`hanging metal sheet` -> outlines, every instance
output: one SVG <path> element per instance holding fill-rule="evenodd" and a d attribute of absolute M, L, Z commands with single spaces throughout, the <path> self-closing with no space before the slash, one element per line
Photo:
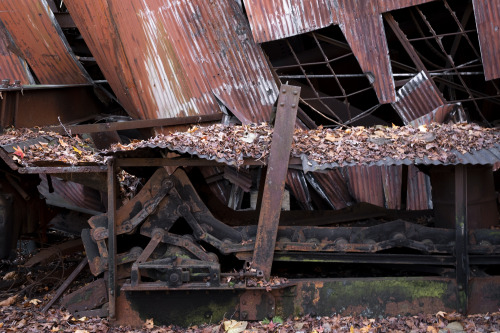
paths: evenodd
<path fill-rule="evenodd" d="M 401 199 L 402 177 L 402 166 L 381 166 L 382 180 L 382 184 L 384 192 L 385 203 L 385 207 L 389 209 L 401 209 Z"/>
<path fill-rule="evenodd" d="M 430 182 L 430 178 L 422 172 L 414 165 L 408 165 L 407 196 L 406 210 L 423 210 L 432 209 L 431 186 Z"/>
<path fill-rule="evenodd" d="M 384 196 L 382 180 L 382 173 L 380 167 L 376 166 L 369 167 L 365 166 L 353 166 L 345 168 L 348 178 L 348 184 L 351 195 L 359 202 L 364 202 L 383 207 L 384 205 Z"/>
<path fill-rule="evenodd" d="M 46 0 L 2 0 L 0 4 L 0 19 L 5 26 L 21 55 L 28 63 L 41 84 L 81 84 L 88 83 L 90 79 L 82 65 L 77 61 L 68 44 Z"/>
<path fill-rule="evenodd" d="M 32 78 L 29 72 L 26 62 L 19 57 L 13 53 L 8 49 L 10 40 L 10 38 L 4 28 L 0 23 L 0 80 L 7 79 L 11 80 L 11 84 L 12 83 L 17 80 L 19 80 L 21 84 L 25 85 L 34 83 Z"/>
<path fill-rule="evenodd" d="M 325 173 L 314 173 L 313 177 L 314 177 L 320 186 L 327 198 L 325 199 L 336 209 L 340 209 L 345 208 L 353 204 L 354 200 L 350 194 L 346 182 L 346 180 L 342 174 L 340 169 L 333 169 Z"/>
<path fill-rule="evenodd" d="M 68 6 L 80 30 L 85 31 L 84 36 L 101 67 L 108 67 L 104 73 L 115 91 L 122 91 L 131 87 L 137 89 L 138 98 L 130 98 L 139 118 L 147 119 L 166 118 L 221 112 L 220 101 L 244 123 L 268 120 L 277 94 L 277 89 L 261 49 L 253 41 L 240 8 L 234 1 L 228 0 L 213 2 L 202 1 L 144 0 L 121 1 L 115 0 L 102 0 L 100 6 L 88 6 L 84 0 L 68 0 Z M 108 38 L 107 34 L 115 34 L 119 43 L 103 49 L 102 40 Z M 119 53 L 119 59 L 105 59 Z M 109 73 L 118 69 L 124 72 L 119 74 Z M 97 25 L 87 27 L 87 21 Z"/>
<path fill-rule="evenodd" d="M 245 3 L 254 37 L 257 42 L 264 42 L 283 38 L 318 29 L 333 24 L 339 24 L 342 31 L 362 69 L 367 75 L 374 88 L 381 104 L 394 102 L 396 98 L 388 48 L 381 13 L 388 11 L 426 3 L 435 0 L 406 0 L 402 1 L 390 0 L 368 0 L 364 1 L 348 0 L 317 0 L 313 1 L 297 0 L 280 1 L 258 0 L 245 0 Z"/>
<path fill-rule="evenodd" d="M 143 107 L 134 79 L 132 75 L 130 66 L 126 57 L 113 22 L 107 0 L 96 0 L 91 3 L 87 1 L 73 0 L 69 0 L 64 3 L 71 15 L 80 32 L 102 72 L 118 99 L 129 115 L 135 118 L 140 118 L 144 114 Z"/>
<path fill-rule="evenodd" d="M 500 78 L 500 61 L 498 61 L 498 55 L 500 52 L 500 0 L 473 0 L 474 11 L 475 15 L 477 29 L 479 37 L 480 46 L 485 76 L 486 80 L 491 80 Z"/>
<path fill-rule="evenodd" d="M 430 80 L 424 71 L 423 71 L 414 77 L 399 90 L 398 89 L 396 101 L 392 105 L 402 119 L 405 124 L 409 124 L 410 122 L 419 118 L 442 106 L 446 103 L 441 93 L 431 78 Z"/>

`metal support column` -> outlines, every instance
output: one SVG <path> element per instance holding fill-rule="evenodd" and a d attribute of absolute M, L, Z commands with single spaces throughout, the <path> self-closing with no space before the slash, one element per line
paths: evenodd
<path fill-rule="evenodd" d="M 262 271 L 263 275 L 266 279 L 270 278 L 280 214 L 282 201 L 292 142 L 300 93 L 300 88 L 288 85 L 282 85 L 280 91 L 274 129 L 267 168 L 266 178 L 259 218 L 252 263 L 251 267 L 258 271 Z"/>
<path fill-rule="evenodd" d="M 456 276 L 458 291 L 458 311 L 464 313 L 467 309 L 467 298 L 469 274 L 469 268 L 467 226 L 467 167 L 464 165 L 457 165 L 455 168 L 455 207 L 456 229 L 455 254 L 456 258 Z"/>
<path fill-rule="evenodd" d="M 116 238 L 115 225 L 116 203 L 116 194 L 115 160 L 112 157 L 108 162 L 107 166 L 108 168 L 107 175 L 108 197 L 108 207 L 107 211 L 108 225 L 108 276 L 109 302 L 109 315 L 110 319 L 114 319 L 116 315 L 116 291 L 117 287 L 116 282 Z"/>

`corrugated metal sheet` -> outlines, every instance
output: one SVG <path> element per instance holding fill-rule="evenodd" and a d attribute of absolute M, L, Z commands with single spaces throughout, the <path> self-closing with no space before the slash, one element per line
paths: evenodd
<path fill-rule="evenodd" d="M 290 190 L 292 194 L 296 199 L 299 203 L 302 209 L 308 210 L 312 210 L 313 208 L 311 203 L 311 199 L 309 191 L 305 177 L 303 172 L 298 170 L 288 169 L 286 183 Z"/>
<path fill-rule="evenodd" d="M 407 193 L 407 197 L 406 210 L 423 210 L 432 209 L 432 204 L 431 189 L 430 178 L 422 172 L 418 170 L 417 166 L 411 165 L 408 168 Z"/>
<path fill-rule="evenodd" d="M 2 0 L 0 4 L 0 19 L 4 24 L 17 48 L 31 67 L 41 84 L 78 84 L 88 83 L 90 79 L 83 67 L 76 59 L 69 46 L 46 0 Z"/>
<path fill-rule="evenodd" d="M 394 108 L 400 116 L 405 124 L 409 124 L 410 122 L 427 114 L 446 103 L 441 93 L 431 78 L 430 80 L 424 71 L 423 71 L 414 77 L 399 90 L 398 89 L 396 101 L 392 104 Z"/>
<path fill-rule="evenodd" d="M 355 56 L 363 72 L 367 73 L 376 93 L 380 103 L 389 103 L 395 101 L 395 87 L 390 63 L 389 54 L 382 17 L 373 1 L 364 1 L 338 0 L 338 5 L 337 9 L 340 23 L 338 23 Z"/>
<path fill-rule="evenodd" d="M 52 177 L 51 181 L 52 181 L 53 192 L 49 191 L 49 186 L 46 175 L 40 175 L 41 181 L 38 188 L 41 194 L 45 197 L 49 204 L 65 207 L 80 208 L 80 211 L 96 214 L 105 211 L 105 209 L 102 203 L 100 195 L 98 191 L 74 182 L 62 180 L 56 177 Z"/>
<path fill-rule="evenodd" d="M 499 161 L 500 161 L 500 144 L 498 144 L 488 149 L 483 149 L 479 151 L 473 150 L 471 152 L 463 154 L 456 150 L 451 151 L 455 156 L 454 160 L 445 162 L 437 160 L 432 160 L 428 158 L 416 158 L 413 160 L 407 158 L 405 159 L 394 159 L 389 157 L 381 158 L 379 161 L 362 164 L 367 166 L 414 165 L 457 165 L 461 164 L 468 165 L 492 165 Z M 347 163 L 343 165 L 340 165 L 336 163 L 318 164 L 316 162 L 308 160 L 305 156 L 301 156 L 302 162 L 302 167 L 305 172 L 314 172 L 314 171 L 330 169 L 341 167 L 359 165 L 355 163 Z"/>
<path fill-rule="evenodd" d="M 316 0 L 312 1 L 298 0 L 277 1 L 263 0 L 245 0 L 245 4 L 249 17 L 254 37 L 257 42 L 263 42 L 292 36 L 305 32 L 321 28 L 333 23 L 339 25 L 346 38 L 363 71 L 368 74 L 369 79 L 374 88 L 380 103 L 390 103 L 396 100 L 392 69 L 390 65 L 389 52 L 381 13 L 392 10 L 429 2 L 435 0 L 366 0 L 362 1 L 350 0 Z"/>
<path fill-rule="evenodd" d="M 321 188 L 326 200 L 332 205 L 334 209 L 340 209 L 345 208 L 353 204 L 355 201 L 349 192 L 348 185 L 347 187 L 346 181 L 340 169 L 335 169 L 325 173 L 313 173 L 312 176 L 318 183 Z"/>
<path fill-rule="evenodd" d="M 351 195 L 359 202 L 364 202 L 379 206 L 384 206 L 384 197 L 381 168 L 377 167 L 371 167 L 360 165 L 354 166 L 345 169 L 348 179 L 348 185 Z"/>
<path fill-rule="evenodd" d="M 381 167 L 382 184 L 384 192 L 385 207 L 389 209 L 401 209 L 401 198 L 402 176 L 402 166 L 383 166 Z"/>
<path fill-rule="evenodd" d="M 258 43 L 280 39 L 311 31 L 331 25 L 333 22 L 331 7 L 331 0 L 283 0 L 279 1 L 261 0 L 244 0 L 246 10 L 251 25 L 254 38 Z"/>
<path fill-rule="evenodd" d="M 92 2 L 75 0 L 67 0 L 65 4 L 80 32 L 102 72 L 118 99 L 129 115 L 135 118 L 140 118 L 144 114 L 143 107 L 129 64 L 121 44 L 110 13 L 110 9 L 107 0 L 93 0 Z"/>
<path fill-rule="evenodd" d="M 455 103 L 453 104 L 446 104 L 437 108 L 431 112 L 421 117 L 410 122 L 409 124 L 416 127 L 429 124 L 433 122 L 440 123 L 444 123 L 449 114 L 453 112 L 465 113 L 461 104 L 462 103 Z"/>
<path fill-rule="evenodd" d="M 500 54 L 500 0 L 473 0 L 474 11 L 477 29 L 478 32 L 483 64 L 486 80 L 490 80 L 500 78 L 500 62 L 498 59 L 498 54 Z"/>
<path fill-rule="evenodd" d="M 26 62 L 16 55 L 9 50 L 8 47 L 10 42 L 10 38 L 8 35 L 8 33 L 0 22 L 0 80 L 6 79 L 10 79 L 12 84 L 16 80 L 20 80 L 22 85 L 30 84 L 34 83 L 34 82 L 29 72 Z"/>
<path fill-rule="evenodd" d="M 84 34 L 92 51 L 101 67 L 114 66 L 106 71 L 119 69 L 125 71 L 118 79 L 111 74 L 112 82 L 132 77 L 133 82 L 113 83 L 113 89 L 118 91 L 132 84 L 137 90 L 141 105 L 135 105 L 139 117 L 145 119 L 166 118 L 220 112 L 219 100 L 244 123 L 259 122 L 268 119 L 277 94 L 277 88 L 260 47 L 254 43 L 240 7 L 232 0 L 213 1 L 133 0 L 129 1 L 113 0 L 102 2 L 101 6 L 87 5 L 85 0 L 68 0 L 68 5 L 80 30 L 86 31 L 86 21 L 98 25 Z M 114 26 L 119 44 L 108 49 L 99 49 L 104 34 L 98 31 L 109 29 L 110 25 Z M 129 66 L 119 67 L 119 62 L 101 58 L 122 52 Z M 109 12 L 101 12 L 103 6 Z"/>

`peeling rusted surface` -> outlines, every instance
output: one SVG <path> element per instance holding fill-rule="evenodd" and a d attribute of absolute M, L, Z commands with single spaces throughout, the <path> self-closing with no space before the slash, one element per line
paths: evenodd
<path fill-rule="evenodd" d="M 498 61 L 498 55 L 500 52 L 500 0 L 473 0 L 474 10 L 481 51 L 484 72 L 486 80 L 491 80 L 500 78 L 500 61 Z"/>
<path fill-rule="evenodd" d="M 9 45 L 9 36 L 5 29 L 0 22 L 0 80 L 6 79 L 10 79 L 12 84 L 18 79 L 22 85 L 33 84 L 33 79 L 30 74 L 26 62 L 22 59 L 13 53 L 8 49 Z"/>
<path fill-rule="evenodd" d="M 27 61 L 41 84 L 69 84 L 88 83 L 90 78 L 71 50 L 49 6 L 45 0 L 5 0 L 0 2 L 0 19 L 5 26 L 22 57 Z"/>
<path fill-rule="evenodd" d="M 277 95 L 277 89 L 261 49 L 254 43 L 240 8 L 234 1 L 227 0 L 214 2 L 198 1 L 148 1 L 136 0 L 123 2 L 116 0 L 102 1 L 98 7 L 79 0 L 70 0 L 67 5 L 101 68 L 106 68 L 104 73 L 117 95 L 123 99 L 132 115 L 145 119 L 168 118 L 220 112 L 219 100 L 244 123 L 265 121 L 269 119 L 272 105 Z M 109 49 L 103 46 L 103 39 L 119 40 Z M 131 97 L 125 96 L 128 89 L 132 90 Z M 96 26 L 87 25 L 88 21 Z"/>

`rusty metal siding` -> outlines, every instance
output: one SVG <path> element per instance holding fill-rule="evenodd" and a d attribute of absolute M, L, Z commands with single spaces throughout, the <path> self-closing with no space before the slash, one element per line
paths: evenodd
<path fill-rule="evenodd" d="M 137 99 L 133 95 L 131 99 L 139 118 L 149 119 L 179 117 L 220 112 L 219 100 L 244 123 L 268 120 L 277 94 L 277 89 L 262 50 L 253 41 L 240 8 L 233 0 L 210 2 L 205 1 L 141 0 L 122 1 L 116 0 L 103 0 L 102 5 L 109 10 L 105 13 L 98 13 L 100 6 L 88 6 L 84 0 L 68 0 L 68 5 L 80 30 L 84 32 L 90 48 L 102 68 L 109 67 L 104 73 L 116 93 L 130 88 L 137 89 Z M 102 50 L 102 37 L 107 33 L 116 35 L 118 43 Z M 116 53 L 120 56 L 117 60 L 104 59 Z M 85 22 L 94 22 L 97 27 L 86 27 Z M 112 73 L 117 68 L 124 71 L 120 75 Z M 116 30 L 112 32 L 103 32 L 111 27 Z"/>
<path fill-rule="evenodd" d="M 392 105 L 402 119 L 405 124 L 409 124 L 410 122 L 419 118 L 431 112 L 446 103 L 441 93 L 436 86 L 432 79 L 428 78 L 425 72 L 421 72 L 413 78 L 398 91 L 396 101 Z"/>
<path fill-rule="evenodd" d="M 328 172 L 324 173 L 314 173 L 314 177 L 320 185 L 322 187 L 323 191 L 327 197 L 327 200 L 332 204 L 335 209 L 340 209 L 345 208 L 353 204 L 354 200 L 350 194 L 348 187 L 346 183 L 346 180 L 339 169 L 333 169 Z"/>
<path fill-rule="evenodd" d="M 287 173 L 286 184 L 292 194 L 299 203 L 303 210 L 313 210 L 313 207 L 311 203 L 311 198 L 308 186 L 303 172 L 299 171 L 300 170 L 289 169 Z"/>
<path fill-rule="evenodd" d="M 20 51 L 24 59 L 28 62 L 41 84 L 81 84 L 88 83 L 90 78 L 82 66 L 76 59 L 69 46 L 50 8 L 45 0 L 2 0 L 0 4 L 0 19 L 4 24 L 16 46 Z"/>
<path fill-rule="evenodd" d="M 0 80 L 6 79 L 10 79 L 12 84 L 15 80 L 19 80 L 23 85 L 30 84 L 34 83 L 32 78 L 29 72 L 26 62 L 13 53 L 8 49 L 9 43 L 9 38 L 8 34 L 3 26 L 2 26 L 0 21 Z"/>
<path fill-rule="evenodd" d="M 353 166 L 345 168 L 348 178 L 348 185 L 351 195 L 359 202 L 364 202 L 383 207 L 384 205 L 384 196 L 382 180 L 382 173 L 380 167 L 376 166 L 369 167 L 365 166 Z"/>
<path fill-rule="evenodd" d="M 406 210 L 423 210 L 432 209 L 431 186 L 429 177 L 420 171 L 419 171 L 417 167 L 413 165 L 409 165 L 408 168 L 407 193 L 407 197 Z"/>
<path fill-rule="evenodd" d="M 436 0 L 378 0 L 379 12 L 386 12 L 399 9 L 422 4 L 434 1 Z"/>
<path fill-rule="evenodd" d="M 141 101 L 126 57 L 114 26 L 107 0 L 95 0 L 91 2 L 83 0 L 68 0 L 64 2 L 87 45 L 91 51 L 98 65 L 118 99 L 129 115 L 135 118 L 141 118 L 144 113 Z"/>
<path fill-rule="evenodd" d="M 384 192 L 385 207 L 389 209 L 401 209 L 401 203 L 402 173 L 402 166 L 381 166 L 382 184 Z"/>
<path fill-rule="evenodd" d="M 172 1 L 177 7 L 179 16 L 175 16 L 176 21 L 184 19 L 182 25 L 188 29 L 188 34 L 192 37 L 193 47 L 189 48 L 192 56 L 202 67 L 214 95 L 234 114 L 244 123 L 256 123 L 269 120 L 273 105 L 277 97 L 277 88 L 266 60 L 260 46 L 256 45 L 252 38 L 249 26 L 239 6 L 232 0 L 215 1 L 197 0 L 185 0 L 180 2 Z"/>
<path fill-rule="evenodd" d="M 259 43 L 280 39 L 311 31 L 331 25 L 333 22 L 330 0 L 283 0 L 279 1 L 259 0 L 244 0 L 245 5 L 255 41 Z"/>
<path fill-rule="evenodd" d="M 498 59 L 498 54 L 500 54 L 500 0 L 473 0 L 474 12 L 479 39 L 483 65 L 486 80 L 491 80 L 500 78 L 500 62 Z"/>

